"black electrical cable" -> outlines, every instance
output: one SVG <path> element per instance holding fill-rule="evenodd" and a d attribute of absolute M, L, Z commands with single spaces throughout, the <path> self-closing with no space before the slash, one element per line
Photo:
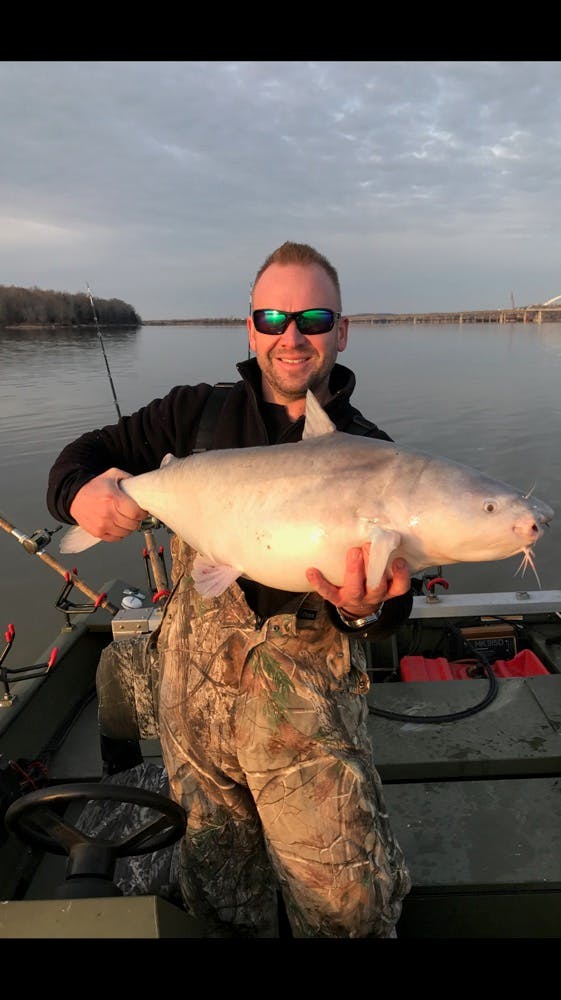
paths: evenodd
<path fill-rule="evenodd" d="M 489 681 L 489 689 L 482 701 L 473 706 L 459 712 L 435 716 L 428 716 L 396 713 L 375 707 L 369 704 L 368 709 L 371 714 L 397 721 L 422 724 L 433 723 L 447 723 L 470 717 L 489 705 L 495 698 L 498 692 L 498 686 L 496 677 L 492 667 L 488 660 L 462 635 L 460 630 L 454 626 L 450 626 L 450 630 L 460 638 L 472 653 L 475 659 L 479 661 Z"/>

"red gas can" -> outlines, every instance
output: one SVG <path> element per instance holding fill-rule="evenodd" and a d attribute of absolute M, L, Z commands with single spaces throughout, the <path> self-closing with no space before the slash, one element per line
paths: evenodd
<path fill-rule="evenodd" d="M 449 661 L 441 657 L 427 658 L 420 656 L 404 656 L 400 662 L 400 672 L 402 681 L 427 681 L 469 679 L 481 675 L 479 664 L 475 660 L 455 661 Z M 497 677 L 514 677 L 531 676 L 550 673 L 532 651 L 524 649 L 509 660 L 496 660 L 492 668 Z"/>

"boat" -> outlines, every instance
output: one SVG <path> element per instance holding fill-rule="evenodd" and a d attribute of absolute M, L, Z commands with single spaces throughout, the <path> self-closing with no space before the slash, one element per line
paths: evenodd
<path fill-rule="evenodd" d="M 411 870 L 412 886 L 397 926 L 397 939 L 559 938 L 561 930 L 561 590 L 520 590 L 512 592 L 453 594 L 439 566 L 415 580 L 411 618 L 391 638 L 376 643 L 358 642 L 355 652 L 368 676 L 369 728 L 391 822 Z M 0 658 L 0 938 L 202 938 L 214 936 L 183 907 L 177 883 L 177 853 L 187 816 L 170 797 L 157 732 L 140 734 L 136 720 L 125 717 L 107 733 L 100 675 L 109 650 L 118 650 L 121 640 L 149 636 L 160 622 L 166 595 L 165 545 L 155 546 L 159 522 L 142 525 L 147 541 L 148 584 L 111 578 L 98 593 L 46 553 L 51 534 L 43 530 L 27 535 L 2 520 L 0 526 L 65 578 L 55 603 L 63 613 L 63 628 L 34 663 L 15 665 L 15 626 L 8 625 Z M 281 899 L 275 937 L 292 937 Z"/>

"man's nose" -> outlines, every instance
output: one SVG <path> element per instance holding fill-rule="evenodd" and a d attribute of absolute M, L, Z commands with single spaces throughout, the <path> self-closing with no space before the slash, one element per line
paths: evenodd
<path fill-rule="evenodd" d="M 288 345 L 292 344 L 299 345 L 306 341 L 305 336 L 300 332 L 294 319 L 291 319 L 281 338 L 282 342 Z"/>

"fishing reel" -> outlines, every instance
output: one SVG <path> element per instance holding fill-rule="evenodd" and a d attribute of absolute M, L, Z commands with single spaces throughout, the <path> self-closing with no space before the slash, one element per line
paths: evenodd
<path fill-rule="evenodd" d="M 148 513 L 147 515 L 140 524 L 138 530 L 142 532 L 158 530 L 159 528 L 164 527 L 161 521 L 152 515 Z"/>
<path fill-rule="evenodd" d="M 12 529 L 12 533 L 28 553 L 33 554 L 37 554 L 44 550 L 50 542 L 53 535 L 63 527 L 60 525 L 52 529 L 41 528 L 34 531 L 31 535 L 27 535 L 21 532 L 16 529 Z"/>

